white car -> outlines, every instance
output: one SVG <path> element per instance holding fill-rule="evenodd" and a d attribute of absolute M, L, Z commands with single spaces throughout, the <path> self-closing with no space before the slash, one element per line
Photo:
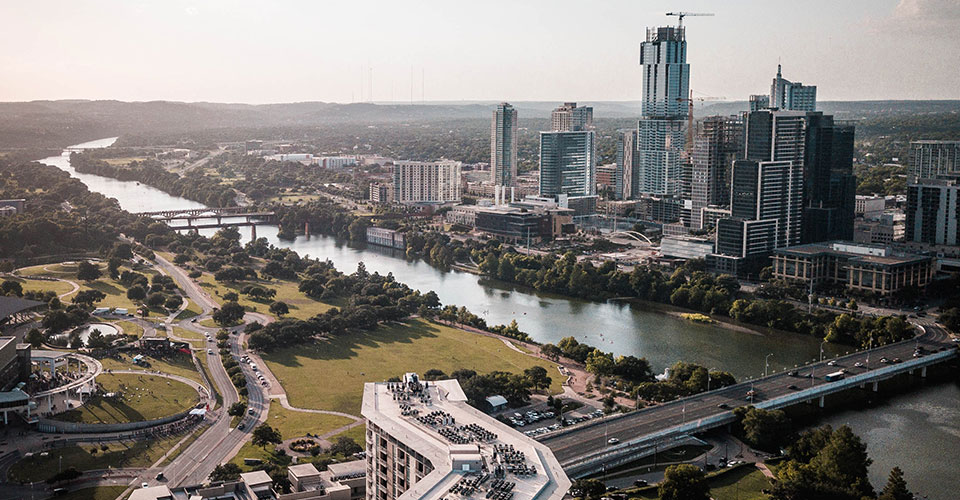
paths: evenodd
<path fill-rule="evenodd" d="M 207 353 L 211 355 L 214 354 L 213 350 L 208 348 Z"/>
<path fill-rule="evenodd" d="M 141 488 L 147 488 L 149 487 L 149 483 L 145 482 L 142 482 L 141 484 Z"/>
<path fill-rule="evenodd" d="M 606 442 L 610 445 L 614 445 L 619 443 L 619 439 L 617 438 L 611 438 Z"/>
<path fill-rule="evenodd" d="M 827 363 L 828 366 L 834 366 L 836 365 L 836 361 L 834 360 L 832 360 Z"/>

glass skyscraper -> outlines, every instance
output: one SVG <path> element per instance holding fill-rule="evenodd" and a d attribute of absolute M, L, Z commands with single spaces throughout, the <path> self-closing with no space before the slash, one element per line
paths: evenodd
<path fill-rule="evenodd" d="M 643 67 L 643 88 L 642 117 L 638 124 L 638 163 L 634 173 L 633 195 L 641 194 L 672 195 L 679 194 L 682 158 L 686 140 L 686 116 L 688 107 L 689 81 L 689 66 L 686 62 L 686 44 L 684 27 L 669 27 L 648 28 L 645 41 L 641 43 L 640 63 Z"/>
<path fill-rule="evenodd" d="M 490 165 L 493 185 L 513 186 L 517 175 L 517 137 L 518 120 L 517 111 L 509 103 L 500 103 L 493 112 L 491 128 L 491 158 Z"/>
<path fill-rule="evenodd" d="M 580 131 L 553 131 L 540 133 L 540 196 L 551 196 L 565 194 L 571 196 L 590 196 L 596 194 L 596 180 L 595 176 L 596 162 L 595 131 L 590 130 Z"/>

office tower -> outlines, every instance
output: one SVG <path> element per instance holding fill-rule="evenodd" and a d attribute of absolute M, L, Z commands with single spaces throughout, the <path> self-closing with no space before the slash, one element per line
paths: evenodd
<path fill-rule="evenodd" d="M 768 109 L 747 113 L 744 123 L 745 133 L 745 158 L 758 161 L 795 161 L 802 164 L 805 145 L 804 143 L 805 113 L 801 112 L 781 111 Z"/>
<path fill-rule="evenodd" d="M 749 111 L 756 111 L 770 107 L 770 96 L 761 94 L 759 95 L 749 95 Z"/>
<path fill-rule="evenodd" d="M 540 187 L 539 192 L 541 196 L 552 196 L 560 194 L 571 196 L 591 196 L 596 194 L 596 157 L 595 134 L 594 130 L 582 130 L 578 131 L 562 131 L 540 132 Z"/>
<path fill-rule="evenodd" d="M 721 206 L 729 203 L 729 190 L 727 182 L 727 172 L 733 162 L 742 155 L 743 149 L 744 121 L 736 116 L 710 116 L 701 121 L 694 142 L 691 166 L 690 193 L 690 228 L 700 229 L 704 227 L 701 209 L 711 206 Z"/>
<path fill-rule="evenodd" d="M 960 246 L 960 178 L 943 176 L 937 179 L 921 179 L 908 183 L 905 234 L 906 241 L 940 245 Z"/>
<path fill-rule="evenodd" d="M 649 28 L 640 50 L 640 63 L 643 67 L 643 89 L 642 116 L 638 124 L 638 149 L 639 159 L 634 192 L 660 195 L 679 195 L 681 186 L 680 182 L 686 137 L 686 117 L 688 108 L 689 80 L 689 66 L 686 62 L 685 30 L 682 26 Z"/>
<path fill-rule="evenodd" d="M 635 176 L 638 170 L 637 167 L 639 157 L 637 153 L 637 130 L 629 129 L 631 130 L 620 130 L 619 133 L 616 154 L 616 170 L 614 182 L 614 198 L 618 200 L 624 200 L 634 197 Z"/>
<path fill-rule="evenodd" d="M 576 102 L 567 102 L 552 111 L 551 116 L 551 125 L 553 131 L 574 131 L 589 130 L 593 129 L 593 107 L 577 107 Z"/>
<path fill-rule="evenodd" d="M 770 106 L 776 108 L 783 110 L 800 111 L 816 111 L 816 86 L 805 86 L 799 82 L 792 82 L 783 78 L 780 64 L 778 64 L 777 74 L 772 83 L 770 94 Z"/>
<path fill-rule="evenodd" d="M 403 161 L 394 162 L 393 173 L 394 179 L 393 186 L 394 190 L 393 201 L 399 203 L 441 203 L 459 201 L 461 196 L 461 162 L 444 160 L 435 162 Z"/>
<path fill-rule="evenodd" d="M 921 140 L 917 141 L 911 141 L 909 155 L 909 175 L 915 179 L 930 178 L 935 178 L 942 175 L 960 175 L 960 141 Z"/>
<path fill-rule="evenodd" d="M 500 103 L 493 112 L 491 128 L 491 158 L 490 165 L 493 185 L 514 186 L 517 173 L 518 116 L 516 111 L 509 103 Z"/>
<path fill-rule="evenodd" d="M 853 173 L 853 159 L 855 127 L 852 123 L 835 121 L 833 116 L 817 112 L 807 112 L 806 117 L 804 164 L 804 205 L 802 243 L 810 243 L 835 240 L 852 240 L 856 205 L 856 179 Z"/>

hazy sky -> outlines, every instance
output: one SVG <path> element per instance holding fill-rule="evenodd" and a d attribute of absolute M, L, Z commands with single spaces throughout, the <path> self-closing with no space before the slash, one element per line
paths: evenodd
<path fill-rule="evenodd" d="M 676 22 L 663 14 L 672 10 L 715 12 L 715 17 L 687 17 L 688 61 L 691 65 L 691 87 L 701 95 L 743 100 L 751 93 L 767 93 L 779 58 L 786 78 L 818 85 L 819 100 L 896 99 L 960 99 L 960 0 L 754 0 L 701 1 L 605 0 L 484 1 L 438 0 L 194 1 L 178 0 L 2 0 L 0 12 L 0 101 L 70 98 L 239 102 L 355 101 L 368 99 L 372 71 L 372 100 L 410 100 L 412 77 L 414 100 L 467 100 L 639 100 L 641 93 L 638 47 L 647 27 Z"/>

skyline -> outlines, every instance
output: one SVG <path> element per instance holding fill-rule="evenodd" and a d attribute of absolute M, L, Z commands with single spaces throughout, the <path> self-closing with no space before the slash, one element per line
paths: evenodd
<path fill-rule="evenodd" d="M 279 4 L 177 1 L 156 5 L 145 1 L 111 2 L 55 2 L 41 11 L 35 5 L 5 4 L 0 9 L 9 26 L 0 35 L 0 43 L 17 49 L 0 53 L 0 101 L 75 99 L 157 100 L 262 103 L 309 101 L 339 102 L 546 101 L 640 101 L 642 76 L 638 48 L 647 27 L 676 25 L 676 18 L 663 15 L 668 11 L 714 12 L 716 17 L 693 17 L 686 20 L 691 86 L 698 95 L 721 97 L 733 102 L 767 91 L 779 61 L 787 79 L 818 86 L 818 100 L 960 99 L 960 21 L 960 3 L 949 0 L 858 0 L 836 5 L 824 1 L 801 6 L 779 1 L 774 9 L 761 2 L 603 2 L 584 10 L 573 10 L 574 2 L 483 5 L 451 5 L 430 0 L 416 5 L 372 1 L 350 6 L 294 2 Z M 935 57 L 916 57 L 933 43 L 938 49 Z"/>

